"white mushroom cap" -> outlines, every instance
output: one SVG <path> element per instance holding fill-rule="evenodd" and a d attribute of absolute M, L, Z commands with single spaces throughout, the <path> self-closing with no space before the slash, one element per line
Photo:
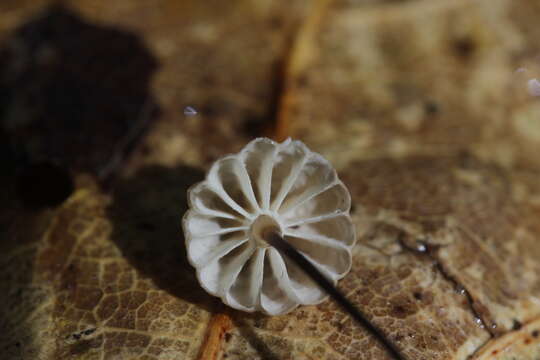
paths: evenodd
<path fill-rule="evenodd" d="M 350 271 L 352 260 L 351 250 L 356 240 L 354 228 L 349 215 L 350 195 L 329 162 L 320 155 L 311 151 L 301 142 L 288 139 L 280 144 L 266 138 L 257 138 L 244 147 L 239 154 L 227 156 L 216 161 L 207 174 L 205 181 L 196 184 L 188 190 L 189 208 L 183 219 L 183 223 L 188 259 L 196 269 L 199 282 L 206 291 L 221 298 L 224 303 L 234 308 L 245 311 L 261 311 L 270 315 L 282 314 L 290 311 L 300 304 L 319 304 L 328 296 L 294 263 L 265 241 L 265 232 L 277 231 L 334 283 Z"/>

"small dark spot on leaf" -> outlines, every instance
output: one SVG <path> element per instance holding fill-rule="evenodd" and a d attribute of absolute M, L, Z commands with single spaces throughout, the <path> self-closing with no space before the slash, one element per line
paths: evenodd
<path fill-rule="evenodd" d="M 96 328 L 92 328 L 85 330 L 66 336 L 66 339 L 72 338 L 75 340 L 80 340 L 83 336 L 87 336 L 90 335 L 96 331 Z"/>
<path fill-rule="evenodd" d="M 476 45 L 471 37 L 464 37 L 456 40 L 453 44 L 454 49 L 458 56 L 459 56 L 463 58 L 469 58 L 474 52 L 476 48 Z"/>
<path fill-rule="evenodd" d="M 274 16 L 270 18 L 270 26 L 275 29 L 278 29 L 284 26 L 282 17 Z"/>
<path fill-rule="evenodd" d="M 512 328 L 513 330 L 517 330 L 521 329 L 522 325 L 521 322 L 516 319 L 513 320 L 513 324 Z"/>
<path fill-rule="evenodd" d="M 296 84 L 298 88 L 305 88 L 307 85 L 308 87 L 309 82 L 308 78 L 306 74 L 303 74 L 299 76 L 296 81 Z"/>
<path fill-rule="evenodd" d="M 88 329 L 82 332 L 82 334 L 86 336 L 90 335 L 96 331 L 96 328 L 90 328 L 92 329 Z"/>
<path fill-rule="evenodd" d="M 423 299 L 423 296 L 421 292 L 414 292 L 413 295 L 415 299 L 420 301 L 421 300 Z"/>
<path fill-rule="evenodd" d="M 201 76 L 201 81 L 204 85 L 209 86 L 215 85 L 217 81 L 217 80 L 213 75 L 209 74 L 205 74 Z"/>
<path fill-rule="evenodd" d="M 438 113 L 439 111 L 439 106 L 436 102 L 432 101 L 426 101 L 424 105 L 424 110 L 427 115 L 434 115 Z"/>
<path fill-rule="evenodd" d="M 536 330 L 532 331 L 531 335 L 535 338 L 538 338 L 540 336 L 540 332 L 539 330 Z"/>
<path fill-rule="evenodd" d="M 232 336 L 230 333 L 225 333 L 225 341 L 228 342 L 231 340 Z"/>
<path fill-rule="evenodd" d="M 405 312 L 405 308 L 399 305 L 394 307 L 394 311 L 399 314 L 403 314 Z"/>
<path fill-rule="evenodd" d="M 85 353 L 90 350 L 91 346 L 91 342 L 86 340 L 87 341 L 81 341 L 74 344 L 73 345 L 70 349 L 70 353 L 73 355 L 81 354 Z"/>
<path fill-rule="evenodd" d="M 254 327 L 258 328 L 262 328 L 264 325 L 264 321 L 261 319 L 256 319 L 254 323 Z"/>

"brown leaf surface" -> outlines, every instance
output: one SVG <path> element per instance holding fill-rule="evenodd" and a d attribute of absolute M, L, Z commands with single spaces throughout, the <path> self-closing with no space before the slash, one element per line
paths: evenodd
<path fill-rule="evenodd" d="M 455 285 L 479 323 L 493 336 L 511 331 L 521 324 L 533 321 L 540 313 L 538 226 L 538 137 L 538 101 L 526 93 L 526 79 L 514 71 L 522 67 L 530 77 L 537 72 L 538 64 L 535 57 L 539 49 L 537 30 L 532 24 L 540 9 L 536 3 L 523 1 L 518 3 L 503 1 L 410 2 L 377 6 L 343 1 L 320 2 L 319 12 L 307 20 L 299 36 L 304 41 L 294 46 L 280 116 L 280 131 L 304 139 L 332 160 L 342 170 L 357 202 L 357 221 L 365 235 L 380 223 L 394 227 L 402 234 L 397 243 L 434 261 L 436 272 Z M 518 359 L 535 358 L 533 345 L 514 353 Z M 377 250 L 393 249 L 396 245 L 383 243 Z"/>
<path fill-rule="evenodd" d="M 186 259 L 180 227 L 187 187 L 201 179 L 207 164 L 217 157 L 239 149 L 249 138 L 271 130 L 282 80 L 287 84 L 280 111 L 280 134 L 299 137 L 336 163 L 353 196 L 353 214 L 359 237 L 352 271 L 338 285 L 410 360 L 466 359 L 480 349 L 478 360 L 505 344 L 528 344 L 511 347 L 518 359 L 532 358 L 537 318 L 540 313 L 540 275 L 538 162 L 535 157 L 537 104 L 528 99 L 513 79 L 513 66 L 534 68 L 536 2 L 523 0 L 518 7 L 505 0 L 374 2 L 323 1 L 268 4 L 259 0 L 234 3 L 158 0 L 150 2 L 67 1 L 69 8 L 89 22 L 111 24 L 139 35 L 161 63 L 151 87 L 163 110 L 109 189 L 98 186 L 94 177 L 77 175 L 75 192 L 57 209 L 32 213 L 19 207 L 9 191 L 0 218 L 2 225 L 0 295 L 0 347 L 6 359 L 389 359 L 384 349 L 330 301 L 297 309 L 288 315 L 271 317 L 230 310 L 201 289 Z M 0 40 L 39 6 L 38 2 L 15 5 L 5 2 Z M 201 114 L 192 118 L 181 115 L 184 106 L 194 106 Z M 293 40 L 285 80 L 279 74 Z M 300 33 L 294 38 L 296 26 L 302 21 Z"/>
<path fill-rule="evenodd" d="M 171 354 L 188 359 L 197 357 L 206 334 L 213 327 L 206 328 L 214 312 L 225 310 L 200 288 L 186 259 L 177 229 L 178 217 L 185 209 L 185 192 L 187 185 L 200 178 L 201 172 L 187 168 L 174 171 L 163 168 L 151 168 L 120 185 L 112 200 L 91 187 L 82 187 L 55 214 L 36 251 L 30 284 L 45 294 L 34 305 L 33 315 L 22 323 L 21 331 L 39 331 L 40 336 L 24 347 L 25 354 L 35 353 L 52 358 L 113 358 L 145 355 L 149 358 L 166 358 Z M 443 359 L 456 352 L 465 354 L 471 348 L 477 347 L 489 335 L 477 325 L 466 301 L 455 290 L 453 283 L 434 270 L 435 263 L 432 259 L 397 249 L 388 254 L 378 251 L 373 243 L 381 242 L 399 247 L 397 227 L 375 224 L 366 237 L 366 245 L 359 246 L 355 254 L 355 265 L 350 275 L 340 285 L 353 301 L 364 306 L 374 319 L 412 358 Z M 270 317 L 226 311 L 235 326 L 230 331 L 220 353 L 235 358 L 273 357 L 278 359 L 289 358 L 370 359 L 385 358 L 384 351 L 330 301 L 316 307 L 303 307 L 286 316 Z M 14 307 L 25 308 L 30 305 L 24 301 Z"/>
<path fill-rule="evenodd" d="M 192 168 L 171 169 L 153 167 L 120 184 L 112 200 L 90 186 L 82 186 L 54 215 L 38 247 L 28 247 L 36 252 L 27 292 L 31 295 L 12 307 L 14 312 L 26 310 L 30 298 L 34 310 L 18 326 L 20 333 L 33 334 L 32 342 L 24 343 L 24 353 L 56 358 L 108 358 L 146 355 L 150 358 L 168 358 L 168 354 L 196 359 L 206 334 L 208 322 L 216 311 L 225 311 L 234 325 L 225 336 L 219 354 L 233 358 L 293 358 L 364 359 L 385 358 L 378 346 L 331 302 L 301 308 L 286 316 L 266 317 L 225 310 L 199 287 L 187 262 L 177 230 L 178 216 L 185 208 L 185 187 L 201 178 L 201 172 Z M 360 243 L 355 252 L 355 266 L 340 286 L 356 304 L 360 304 L 411 359 L 463 358 L 489 338 L 488 332 L 480 327 L 465 293 L 455 287 L 462 280 L 475 303 L 477 295 L 502 296 L 508 311 L 492 314 L 502 319 L 528 320 L 514 299 L 524 302 L 539 294 L 536 290 L 507 296 L 513 289 L 538 284 L 537 271 L 527 276 L 526 272 L 537 256 L 532 245 L 520 264 L 514 263 L 515 254 L 510 253 L 500 259 L 500 264 L 517 267 L 513 269 L 495 267 L 487 269 L 508 281 L 509 289 L 487 281 L 470 284 L 479 268 L 493 266 L 491 262 L 475 261 L 482 252 L 460 252 L 461 260 L 471 253 L 474 264 L 454 275 L 438 268 L 437 256 L 442 252 L 453 254 L 470 242 L 463 218 L 471 220 L 487 211 L 499 212 L 503 199 L 515 212 L 529 210 L 526 203 L 499 198 L 503 193 L 496 187 L 505 185 L 506 175 L 480 163 L 440 158 L 436 163 L 428 159 L 410 159 L 405 166 L 391 162 L 374 161 L 354 166 L 361 171 L 347 177 L 358 205 L 355 216 L 360 232 Z M 445 243 L 427 254 L 408 246 L 418 239 L 431 246 L 431 239 Z M 534 217 L 509 217 L 503 211 L 500 220 L 515 221 L 520 234 Z M 515 246 L 527 246 L 527 233 L 514 239 Z M 475 186 L 470 181 L 474 174 L 490 180 Z M 10 260 L 28 256 L 17 246 Z M 25 268 L 12 265 L 5 267 L 21 274 Z M 464 206 L 469 201 L 480 204 L 475 209 Z M 485 238 L 498 243 L 492 230 Z M 445 191 L 435 191 L 436 184 L 445 184 Z M 399 191 L 404 183 L 415 191 Z M 463 171 L 468 171 L 471 177 L 463 177 Z M 491 315 L 477 311 L 489 320 Z M 388 171 L 399 176 L 386 177 Z M 22 336 L 13 331 L 16 340 Z"/>
<path fill-rule="evenodd" d="M 353 163 L 358 173 L 348 178 L 347 182 L 360 201 L 359 219 L 373 218 L 398 227 L 406 233 L 402 242 L 406 247 L 419 250 L 426 246 L 426 256 L 437 262 L 439 271 L 470 297 L 471 309 L 492 334 L 498 334 L 511 330 L 515 323 L 525 323 L 535 318 L 540 311 L 538 300 L 540 296 L 540 264 L 538 260 L 538 203 L 529 201 L 538 197 L 538 186 L 530 183 L 532 174 L 524 172 L 509 173 L 494 165 L 488 165 L 467 156 L 455 157 L 413 157 L 400 160 L 375 160 Z"/>
<path fill-rule="evenodd" d="M 538 318 L 532 321 L 528 324 L 512 332 L 506 334 L 500 338 L 492 341 L 481 349 L 474 359 L 481 360 L 497 360 L 520 359 L 534 359 L 540 357 L 540 350 L 539 346 L 540 338 L 540 322 Z"/>

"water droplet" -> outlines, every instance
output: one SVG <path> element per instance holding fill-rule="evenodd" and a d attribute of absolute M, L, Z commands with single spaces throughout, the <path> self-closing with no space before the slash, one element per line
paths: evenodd
<path fill-rule="evenodd" d="M 419 252 L 425 252 L 427 251 L 427 247 L 426 244 L 425 244 L 421 242 L 417 242 L 416 246 L 416 250 Z"/>
<path fill-rule="evenodd" d="M 198 114 L 196 110 L 192 107 L 190 106 L 188 106 L 184 108 L 184 115 L 189 116 L 194 116 Z"/>
<path fill-rule="evenodd" d="M 528 90 L 530 94 L 530 95 L 535 96 L 535 97 L 540 96 L 540 81 L 536 80 L 538 79 L 532 78 L 534 79 L 530 79 L 527 84 L 528 86 Z"/>
<path fill-rule="evenodd" d="M 516 70 L 515 69 L 515 73 L 519 74 L 520 73 L 524 73 L 528 71 L 526 68 L 521 67 L 519 68 Z"/>
<path fill-rule="evenodd" d="M 484 325 L 481 319 L 477 317 L 474 320 L 477 326 L 481 328 L 484 328 Z"/>
<path fill-rule="evenodd" d="M 460 294 L 461 295 L 465 295 L 466 293 L 466 289 L 462 286 L 461 285 L 457 285 L 455 289 L 456 293 Z"/>

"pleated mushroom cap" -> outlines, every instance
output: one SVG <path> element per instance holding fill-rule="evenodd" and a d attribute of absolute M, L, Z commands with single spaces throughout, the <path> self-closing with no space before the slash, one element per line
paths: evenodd
<path fill-rule="evenodd" d="M 288 139 L 280 144 L 266 138 L 257 138 L 244 147 L 238 154 L 227 156 L 218 160 L 213 164 L 204 181 L 194 185 L 188 192 L 189 209 L 182 220 L 189 262 L 196 268 L 198 280 L 203 288 L 212 295 L 220 297 L 225 304 L 243 311 L 260 311 L 270 315 L 285 314 L 300 304 L 318 304 L 328 297 L 301 269 L 264 240 L 268 231 L 278 232 L 334 283 L 350 271 L 352 260 L 351 250 L 356 240 L 354 228 L 349 215 L 350 195 L 329 162 L 320 155 L 311 151 L 301 142 Z"/>

